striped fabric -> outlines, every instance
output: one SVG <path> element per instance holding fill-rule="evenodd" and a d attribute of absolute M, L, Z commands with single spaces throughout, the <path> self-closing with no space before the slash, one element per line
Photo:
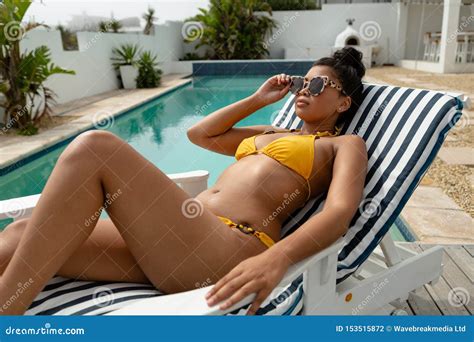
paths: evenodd
<path fill-rule="evenodd" d="M 157 290 L 151 285 L 127 283 L 81 281 L 57 276 L 50 280 L 43 290 L 34 301 L 25 315 L 102 315 L 122 308 L 143 299 L 164 295 L 163 293 Z M 262 304 L 256 315 L 297 315 L 302 311 L 303 283 L 303 277 L 301 275 L 285 287 L 275 289 L 269 297 Z M 230 315 L 245 315 L 251 305 L 247 305 L 227 314 Z"/>
<path fill-rule="evenodd" d="M 401 211 L 439 150 L 448 132 L 461 117 L 462 103 L 456 96 L 426 90 L 364 83 L 363 95 L 365 99 L 351 122 L 346 123 L 340 134 L 357 134 L 365 140 L 368 152 L 368 170 L 363 197 L 358 211 L 352 220 L 350 227 L 344 238 L 344 245 L 338 256 L 337 277 L 338 283 L 350 276 L 369 256 L 387 232 Z M 293 232 L 312 216 L 323 209 L 326 193 L 311 200 L 284 223 L 281 233 L 282 238 Z M 283 128 L 302 128 L 303 122 L 295 115 L 294 98 L 292 94 L 271 125 Z"/>
<path fill-rule="evenodd" d="M 357 134 L 366 141 L 369 159 L 368 172 L 365 185 L 364 196 L 360 209 L 352 220 L 350 228 L 344 237 L 345 241 L 338 258 L 337 277 L 338 283 L 350 276 L 368 257 L 386 233 L 403 208 L 437 153 L 448 132 L 460 118 L 463 103 L 453 96 L 427 90 L 370 84 L 364 84 L 364 101 L 352 121 L 343 127 L 341 134 Z M 79 281 L 56 277 L 51 280 L 26 313 L 28 315 L 102 315 L 148 297 L 164 295 L 150 285 L 123 283 L 110 283 Z M 303 305 L 303 274 L 285 287 L 274 290 L 256 313 L 260 315 L 300 315 Z M 322 209 L 325 197 L 324 193 L 318 198 L 311 199 L 307 204 L 286 221 L 280 234 L 285 237 Z M 271 125 L 284 128 L 301 128 L 303 122 L 294 114 L 294 96 L 291 96 Z M 248 309 L 248 304 L 228 315 L 244 315 Z"/>

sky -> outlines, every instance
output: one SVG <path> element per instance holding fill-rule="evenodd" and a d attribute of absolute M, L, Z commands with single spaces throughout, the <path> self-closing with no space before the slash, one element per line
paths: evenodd
<path fill-rule="evenodd" d="M 185 19 L 194 15 L 198 12 L 199 7 L 208 8 L 208 0 L 137 0 L 133 1 L 129 0 L 97 0 L 93 1 L 85 0 L 43 0 L 42 2 L 35 0 L 26 14 L 26 18 L 54 26 L 59 23 L 66 24 L 70 19 L 72 14 L 81 14 L 85 12 L 89 15 L 109 17 L 113 14 L 116 19 L 135 16 L 140 17 L 147 9 L 149 5 L 156 10 L 156 15 L 158 18 L 158 23 L 162 23 L 168 20 L 176 20 Z"/>

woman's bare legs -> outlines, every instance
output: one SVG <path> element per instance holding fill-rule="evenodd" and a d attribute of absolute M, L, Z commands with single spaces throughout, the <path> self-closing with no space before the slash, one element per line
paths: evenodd
<path fill-rule="evenodd" d="M 247 239 L 247 235 L 237 234 L 226 226 L 213 214 L 201 206 L 198 214 L 183 212 L 183 207 L 193 200 L 161 171 L 135 151 L 131 146 L 111 133 L 100 131 L 92 131 L 82 134 L 72 142 L 60 157 L 45 187 L 17 249 L 0 280 L 0 302 L 3 314 L 22 314 L 48 281 L 90 236 L 96 224 L 100 209 L 106 203 L 107 211 L 133 256 L 150 282 L 162 291 L 172 293 L 191 289 L 201 282 L 214 283 L 241 261 L 265 250 L 255 239 Z M 20 285 L 29 282 L 28 286 L 15 301 L 8 301 Z"/>
<path fill-rule="evenodd" d="M 119 232 L 110 219 L 100 219 L 91 235 L 71 256 L 59 270 L 56 274 L 64 277 L 84 280 L 107 281 L 118 281 L 138 283 L 149 283 L 148 279 L 138 265 L 125 243 Z M 0 233 L 0 275 L 3 273 L 7 266 L 20 242 L 29 219 L 21 219 L 9 225 L 5 230 Z"/>

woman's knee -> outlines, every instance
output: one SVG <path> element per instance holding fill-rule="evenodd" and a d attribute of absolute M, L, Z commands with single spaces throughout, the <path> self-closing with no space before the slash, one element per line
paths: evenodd
<path fill-rule="evenodd" d="M 29 218 L 24 219 L 16 220 L 10 224 L 1 232 L 0 237 L 0 272 L 2 273 L 8 264 L 14 253 L 25 230 Z"/>
<path fill-rule="evenodd" d="M 114 134 L 110 132 L 102 130 L 89 130 L 78 135 L 68 146 L 61 155 L 60 160 L 78 160 L 83 163 L 85 160 L 92 161 L 97 161 L 102 160 L 118 149 L 121 143 L 126 143 Z"/>

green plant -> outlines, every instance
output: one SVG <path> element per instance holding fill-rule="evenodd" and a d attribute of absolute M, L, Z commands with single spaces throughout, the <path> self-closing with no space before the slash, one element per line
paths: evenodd
<path fill-rule="evenodd" d="M 160 83 L 162 71 L 156 67 L 158 66 L 157 57 L 153 55 L 148 51 L 144 51 L 141 55 L 137 63 L 138 65 L 138 75 L 136 79 L 137 88 L 151 88 L 158 87 Z"/>
<path fill-rule="evenodd" d="M 117 69 L 123 65 L 136 65 L 137 61 L 137 57 L 140 52 L 140 50 L 137 44 L 123 44 L 117 48 L 113 48 L 112 52 L 114 56 L 110 59 L 113 61 L 112 65 Z"/>
<path fill-rule="evenodd" d="M 255 10 L 260 10 L 261 3 L 266 3 L 271 6 L 272 11 L 296 10 L 309 10 L 320 9 L 319 3 L 315 0 L 266 0 L 264 1 L 257 1 L 256 5 Z"/>
<path fill-rule="evenodd" d="M 122 28 L 122 24 L 117 20 L 113 18 L 112 18 L 109 23 L 110 25 L 110 29 L 115 33 L 119 33 L 120 29 Z"/>
<path fill-rule="evenodd" d="M 185 54 L 183 58 L 180 58 L 181 61 L 196 60 L 202 60 L 207 58 L 205 57 L 200 56 L 196 53 L 192 52 L 189 52 Z"/>
<path fill-rule="evenodd" d="M 266 36 L 272 34 L 272 29 L 276 27 L 275 21 L 267 15 L 254 15 L 254 9 L 257 4 L 257 0 L 210 0 L 210 5 L 209 9 L 199 9 L 200 13 L 186 21 L 185 26 L 197 21 L 200 27 L 197 28 L 199 35 L 201 39 L 195 47 L 196 49 L 202 46 L 208 46 L 212 50 L 207 52 L 212 59 L 258 59 L 263 57 L 269 53 L 265 41 Z M 267 12 L 271 17 L 271 7 L 264 2 L 259 1 L 259 10 Z M 185 42 L 189 42 L 197 39 L 195 34 L 191 37 L 185 37 Z"/>
<path fill-rule="evenodd" d="M 146 24 L 144 29 L 143 34 L 148 35 L 150 35 L 152 31 L 154 23 L 158 18 L 154 15 L 156 10 L 150 7 L 149 7 L 147 12 L 143 14 L 142 18 L 145 20 Z"/>
<path fill-rule="evenodd" d="M 4 96 L 4 100 L 0 104 L 5 109 L 5 126 L 9 128 L 19 128 L 22 134 L 34 134 L 36 126 L 40 119 L 51 114 L 51 106 L 55 101 L 55 93 L 43 84 L 51 76 L 57 74 L 74 74 L 74 71 L 64 69 L 52 63 L 49 49 L 45 46 L 40 46 L 30 51 L 20 52 L 20 42 L 26 32 L 31 29 L 41 24 L 31 23 L 23 25 L 21 23 L 27 10 L 31 4 L 31 1 L 17 0 L 7 0 L 0 3 L 0 91 Z"/>
<path fill-rule="evenodd" d="M 114 18 L 113 18 L 108 21 L 101 21 L 98 23 L 98 27 L 100 32 L 107 32 L 120 33 L 121 27 L 122 29 L 122 24 L 117 20 Z"/>
<path fill-rule="evenodd" d="M 77 34 L 68 29 L 64 26 L 60 24 L 56 26 L 56 29 L 60 31 L 61 35 L 62 45 L 63 43 L 63 49 L 69 51 L 74 50 L 78 50 L 78 47 Z"/>

